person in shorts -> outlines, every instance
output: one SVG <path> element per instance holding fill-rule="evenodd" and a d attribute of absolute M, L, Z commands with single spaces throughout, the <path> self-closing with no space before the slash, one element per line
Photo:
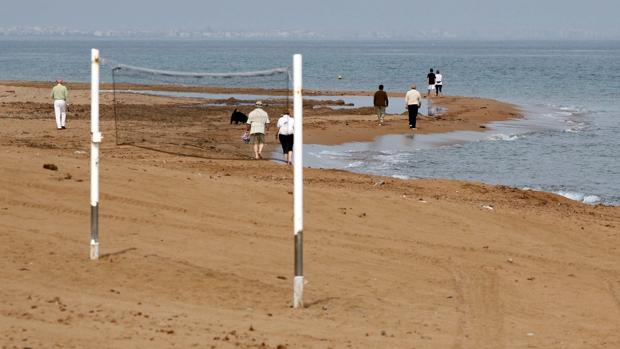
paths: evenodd
<path fill-rule="evenodd" d="M 277 127 L 276 140 L 280 139 L 279 140 L 281 144 L 284 156 L 284 159 L 288 165 L 292 165 L 292 159 L 294 139 L 294 120 L 287 111 L 282 117 L 280 117 L 277 123 Z"/>
<path fill-rule="evenodd" d="M 267 112 L 263 110 L 263 105 L 261 101 L 257 101 L 255 104 L 255 109 L 249 113 L 247 123 L 246 131 L 249 131 L 250 135 L 250 142 L 253 146 L 254 155 L 255 159 L 262 159 L 262 151 L 264 146 L 266 131 L 268 131 L 270 121 Z"/>
<path fill-rule="evenodd" d="M 427 98 L 430 98 L 431 94 L 432 91 L 435 90 L 436 76 L 434 73 L 432 68 L 431 68 L 429 73 L 427 74 L 428 88 Z"/>

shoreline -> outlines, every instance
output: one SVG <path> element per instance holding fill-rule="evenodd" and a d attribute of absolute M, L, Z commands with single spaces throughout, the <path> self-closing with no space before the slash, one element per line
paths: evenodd
<path fill-rule="evenodd" d="M 304 100 L 304 138 L 307 143 L 315 144 L 332 145 L 354 142 L 371 141 L 382 135 L 410 133 L 404 105 L 402 115 L 386 115 L 385 127 L 378 126 L 373 107 L 356 108 L 354 111 L 325 108 L 314 109 L 309 107 L 315 106 Z M 522 111 L 515 105 L 485 98 L 453 96 L 432 97 L 434 105 L 447 109 L 438 116 L 430 118 L 421 112 L 418 117 L 419 128 L 415 133 L 424 134 L 457 131 L 484 131 L 484 125 L 493 121 L 500 121 L 523 117 Z M 48 95 L 51 84 L 44 82 L 32 82 L 0 81 L 0 101 L 7 103 L 37 103 L 36 109 L 45 108 L 49 101 Z M 72 105 L 89 106 L 89 85 L 84 83 L 68 84 L 70 91 L 70 100 Z M 180 98 L 171 98 L 148 95 L 135 95 L 127 97 L 130 102 L 138 104 L 165 104 L 178 102 Z M 326 91 L 304 90 L 305 93 L 335 96 L 340 95 L 351 95 L 372 97 L 372 93 L 359 91 L 355 94 L 351 91 Z M 101 93 L 100 102 L 102 106 L 111 105 L 112 97 L 110 93 Z M 73 113 L 72 118 L 88 119 L 87 111 L 82 107 L 77 115 Z M 250 90 L 244 89 L 234 92 L 265 93 L 257 89 Z M 102 120 L 110 117 L 110 111 L 102 110 Z M 49 117 L 48 109 L 41 115 L 41 110 L 37 110 L 38 117 Z M 183 101 L 196 102 L 201 100 L 194 98 L 182 98 Z M 392 92 L 390 96 L 401 96 Z M 24 104 L 20 108 L 28 108 Z"/>
<path fill-rule="evenodd" d="M 321 146 L 335 146 L 361 142 L 362 143 L 373 142 L 380 137 L 394 135 L 407 135 L 412 134 L 407 127 L 407 118 L 406 113 L 399 115 L 386 115 L 384 127 L 377 126 L 376 117 L 373 108 L 357 108 L 355 115 L 341 110 L 329 110 L 309 108 L 304 105 L 304 139 L 306 144 L 313 144 Z M 429 117 L 421 113 L 418 117 L 419 127 L 415 133 L 421 135 L 430 135 L 461 131 L 490 132 L 486 125 L 490 123 L 523 118 L 525 114 L 515 105 L 495 100 L 477 97 L 450 96 L 432 97 L 434 105 L 444 109 L 438 116 Z M 0 101 L 11 104 L 26 99 L 34 100 L 36 105 L 34 109 L 39 113 L 43 103 L 44 113 L 49 114 L 50 112 L 44 102 L 49 83 L 40 81 L 0 81 Z M 69 117 L 88 121 L 89 105 L 89 85 L 85 83 L 76 83 L 71 97 L 77 101 L 73 104 L 78 106 L 80 112 Z M 164 105 L 177 102 L 179 98 L 171 98 L 162 96 L 137 94 L 131 96 L 130 101 L 139 104 L 154 103 Z M 308 90 L 310 95 L 339 96 L 351 95 L 372 97 L 374 92 L 366 91 L 330 91 Z M 104 108 L 112 103 L 111 93 L 101 93 L 101 104 Z M 101 114 L 102 125 L 109 130 L 114 127 L 104 120 L 110 118 L 104 110 Z M 558 192 L 541 191 L 569 198 L 578 194 L 570 192 L 564 195 Z M 266 92 L 259 89 L 241 89 L 242 92 L 253 94 Z M 341 169 L 358 175 L 366 173 L 346 168 Z M 208 91 L 216 93 L 223 93 L 229 90 L 216 88 Z M 271 144 L 271 150 L 278 155 L 278 145 Z M 20 108 L 28 109 L 28 103 L 18 102 Z M 180 98 L 185 101 L 196 102 L 198 98 Z M 398 93 L 391 92 L 389 97 L 400 97 Z M 327 169 L 339 169 L 328 165 Z M 7 96 L 7 90 L 14 93 Z M 110 131 L 104 133 L 110 138 Z"/>

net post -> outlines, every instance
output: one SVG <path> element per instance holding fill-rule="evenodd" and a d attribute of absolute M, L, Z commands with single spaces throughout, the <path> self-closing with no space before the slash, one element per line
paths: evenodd
<path fill-rule="evenodd" d="M 97 260 L 99 257 L 99 226 L 98 222 L 99 186 L 99 146 L 101 142 L 102 136 L 99 130 L 99 86 L 100 58 L 98 49 L 92 49 L 91 52 L 91 146 L 90 169 L 91 174 L 90 183 L 91 226 L 90 253 L 90 260 Z"/>
<path fill-rule="evenodd" d="M 303 268 L 303 109 L 302 86 L 302 54 L 295 54 L 293 57 L 293 86 L 294 128 L 294 222 L 295 272 L 293 294 L 293 308 L 303 308 L 303 289 L 304 285 Z"/>

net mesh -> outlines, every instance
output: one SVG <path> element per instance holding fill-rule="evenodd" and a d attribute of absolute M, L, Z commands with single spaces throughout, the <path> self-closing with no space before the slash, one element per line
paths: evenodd
<path fill-rule="evenodd" d="M 246 127 L 245 118 L 255 107 L 255 102 L 259 100 L 263 103 L 263 108 L 268 114 L 272 124 L 276 122 L 278 117 L 289 110 L 290 103 L 289 72 L 287 68 L 231 73 L 203 73 L 157 70 L 120 64 L 114 64 L 112 68 L 116 141 L 117 145 L 130 145 L 175 154 L 208 158 L 239 159 L 248 158 L 251 154 L 250 146 L 244 143 L 241 138 Z M 266 137 L 265 155 L 275 150 L 276 142 L 274 137 Z"/>

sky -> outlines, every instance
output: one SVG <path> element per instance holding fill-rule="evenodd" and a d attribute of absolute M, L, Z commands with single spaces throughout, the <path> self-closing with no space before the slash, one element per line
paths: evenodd
<path fill-rule="evenodd" d="M 214 31 L 254 32 L 277 31 L 309 31 L 336 37 L 351 37 L 380 33 L 395 37 L 414 37 L 423 33 L 459 38 L 541 38 L 562 35 L 566 37 L 585 35 L 609 39 L 620 39 L 620 0 L 446 0 L 428 1 L 410 0 L 308 0 L 304 1 L 288 0 L 217 0 L 106 0 L 102 1 L 84 0 L 21 0 L 3 2 L 0 14 L 0 27 L 17 26 L 57 26 L 81 30 L 123 30 L 127 29 L 161 31 L 180 29 L 206 29 Z"/>

